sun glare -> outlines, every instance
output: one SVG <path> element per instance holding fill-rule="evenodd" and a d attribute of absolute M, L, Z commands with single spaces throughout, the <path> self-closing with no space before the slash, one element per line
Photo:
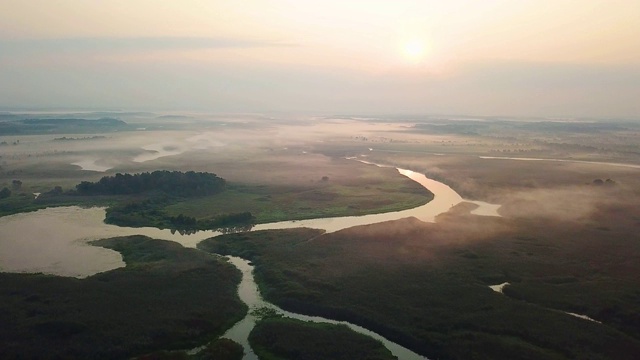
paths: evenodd
<path fill-rule="evenodd" d="M 404 43 L 402 46 L 402 53 L 406 59 L 413 62 L 417 62 L 423 59 L 426 54 L 426 48 L 424 42 L 417 39 L 413 39 Z"/>

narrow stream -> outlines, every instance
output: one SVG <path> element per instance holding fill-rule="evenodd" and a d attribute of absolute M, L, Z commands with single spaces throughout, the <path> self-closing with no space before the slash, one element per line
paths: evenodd
<path fill-rule="evenodd" d="M 428 359 L 398 344 L 390 341 L 376 333 L 360 326 L 347 322 L 333 320 L 315 316 L 310 316 L 294 313 L 281 309 L 275 305 L 265 301 L 262 297 L 253 276 L 253 267 L 248 260 L 237 257 L 229 256 L 229 262 L 242 271 L 242 280 L 238 289 L 239 298 L 249 306 L 249 311 L 246 317 L 237 323 L 221 337 L 230 339 L 242 345 L 245 350 L 244 360 L 257 360 L 258 358 L 251 348 L 248 341 L 248 337 L 255 324 L 258 319 L 253 313 L 254 310 L 262 308 L 269 308 L 286 317 L 307 321 L 335 324 L 342 324 L 357 332 L 371 337 L 382 342 L 385 347 L 390 350 L 392 354 L 401 360 Z"/>
<path fill-rule="evenodd" d="M 547 309 L 553 311 L 560 312 L 582 319 L 602 324 L 601 323 L 601 322 L 590 317 L 586 315 L 576 313 L 553 309 L 551 308 L 547 308 Z M 490 289 L 498 293 L 503 294 L 505 293 L 503 291 L 506 286 L 511 285 L 508 281 L 503 283 L 489 286 Z"/>

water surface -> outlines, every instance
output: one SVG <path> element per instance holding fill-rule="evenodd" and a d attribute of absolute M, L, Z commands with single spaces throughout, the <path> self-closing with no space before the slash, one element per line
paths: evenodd
<path fill-rule="evenodd" d="M 194 247 L 200 240 L 221 234 L 213 231 L 203 231 L 189 236 L 185 236 L 156 228 L 137 228 L 121 227 L 104 223 L 105 208 L 84 208 L 72 206 L 66 207 L 49 208 L 28 213 L 23 213 L 0 217 L 0 271 L 15 272 L 43 273 L 81 278 L 125 266 L 120 253 L 109 249 L 88 245 L 88 241 L 111 237 L 141 234 L 158 239 L 176 241 L 187 247 Z"/>
<path fill-rule="evenodd" d="M 140 163 L 158 159 L 162 157 L 178 155 L 183 153 L 187 150 L 175 144 L 165 143 L 160 143 L 158 144 L 154 144 L 143 146 L 142 149 L 148 151 L 144 153 L 136 156 L 131 161 Z"/>
<path fill-rule="evenodd" d="M 81 170 L 91 171 L 104 172 L 112 168 L 113 167 L 109 166 L 101 165 L 97 164 L 98 159 L 87 159 L 72 163 L 72 165 L 80 166 Z"/>

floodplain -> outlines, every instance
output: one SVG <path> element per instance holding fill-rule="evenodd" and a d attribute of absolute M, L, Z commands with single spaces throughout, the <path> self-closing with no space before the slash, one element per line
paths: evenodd
<path fill-rule="evenodd" d="M 254 223 L 370 214 L 415 208 L 432 200 L 433 194 L 391 168 L 371 166 L 348 158 L 416 171 L 448 185 L 466 199 L 500 205 L 499 217 L 474 215 L 475 204 L 463 201 L 428 224 L 413 218 L 349 228 L 328 234 L 309 229 L 275 230 L 226 234 L 205 240 L 197 247 L 215 254 L 241 256 L 255 263 L 256 280 L 265 299 L 289 311 L 353 322 L 374 331 L 428 358 L 597 359 L 634 359 L 640 351 L 640 239 L 640 125 L 634 121 L 585 119 L 570 120 L 483 118 L 461 120 L 442 117 L 386 117 L 382 118 L 191 114 L 175 117 L 149 113 L 74 113 L 63 116 L 93 121 L 109 116 L 123 122 L 101 121 L 99 129 L 88 128 L 84 122 L 67 122 L 56 128 L 20 130 L 32 122 L 0 128 L 0 186 L 11 193 L 0 200 L 0 216 L 57 206 L 77 205 L 116 208 L 134 204 L 155 204 L 138 226 L 168 227 L 182 225 L 164 220 L 191 218 L 203 222 L 238 213 L 251 213 Z M 227 181 L 224 191 L 192 197 L 163 192 L 118 193 L 83 196 L 73 192 L 78 184 L 123 175 L 158 171 L 212 173 Z M 2 292 L 13 300 L 1 302 L 0 314 L 12 324 L 1 340 L 7 345 L 11 329 L 35 331 L 61 328 L 77 340 L 93 322 L 80 317 L 72 324 L 63 316 L 41 326 L 37 314 L 14 317 L 14 308 L 27 309 L 36 292 L 39 304 L 53 313 L 62 302 L 42 284 L 71 278 L 5 273 Z M 178 344 L 186 344 L 181 334 L 171 334 L 171 347 L 146 345 L 132 348 L 127 356 L 179 348 Z M 11 114 L 23 118 L 45 117 L 52 124 L 59 114 Z M 226 326 L 231 326 L 238 313 L 227 312 Z M 107 272 L 79 281 L 90 282 L 109 276 Z M 508 282 L 500 294 L 489 287 Z M 223 328 L 217 328 L 208 335 L 222 334 Z"/>

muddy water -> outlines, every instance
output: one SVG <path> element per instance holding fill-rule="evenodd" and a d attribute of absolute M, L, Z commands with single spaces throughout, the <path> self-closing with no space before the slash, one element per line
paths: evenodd
<path fill-rule="evenodd" d="M 81 278 L 102 272 L 125 266 L 120 254 L 112 250 L 89 245 L 88 241 L 117 236 L 143 234 L 153 238 L 176 241 L 188 247 L 194 247 L 200 240 L 220 234 L 212 231 L 203 231 L 190 236 L 182 236 L 178 233 L 172 234 L 170 230 L 162 230 L 155 228 L 133 228 L 121 227 L 104 223 L 105 213 L 104 208 L 82 208 L 73 206 L 69 207 L 48 208 L 34 212 L 11 215 L 0 218 L 0 271 L 9 272 L 18 272 L 43 273 Z"/>

